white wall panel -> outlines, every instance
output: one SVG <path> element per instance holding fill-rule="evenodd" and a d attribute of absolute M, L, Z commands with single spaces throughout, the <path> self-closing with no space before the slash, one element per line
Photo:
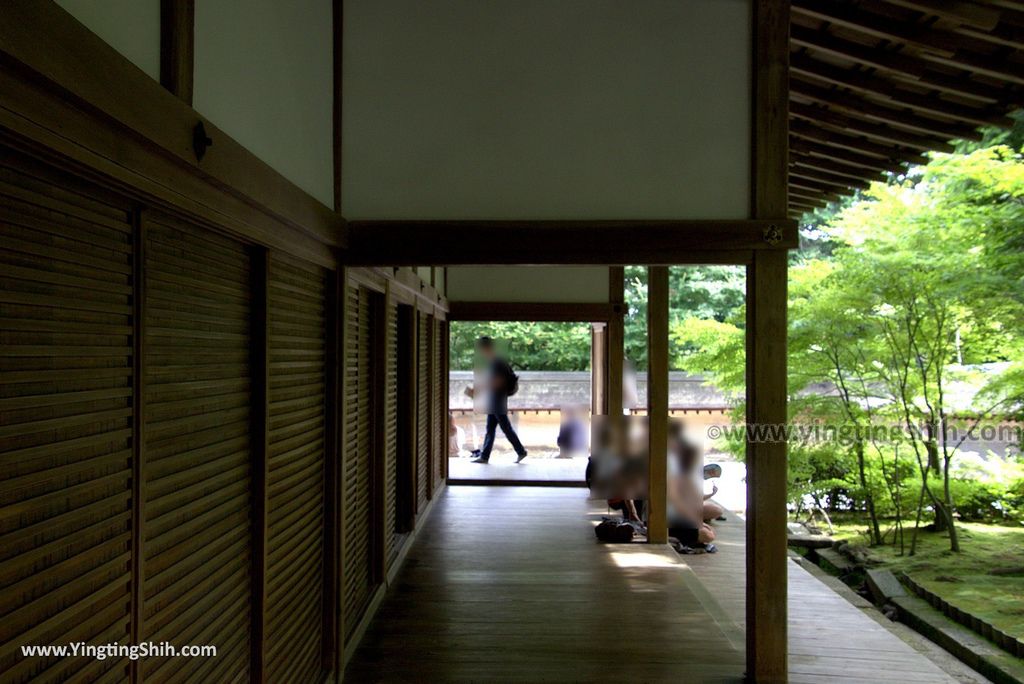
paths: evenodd
<path fill-rule="evenodd" d="M 326 205 L 333 206 L 333 41 L 331 0 L 199 0 L 195 10 L 195 66 L 194 105 L 197 110 L 264 161 Z"/>
<path fill-rule="evenodd" d="M 160 72 L 160 0 L 57 0 L 57 3 L 88 28 L 155 80 L 159 80 Z"/>
<path fill-rule="evenodd" d="M 608 268 L 592 266 L 569 267 L 527 266 L 460 266 L 448 268 L 448 300 L 455 301 L 544 302 L 603 303 L 608 301 L 609 281 Z"/>
<path fill-rule="evenodd" d="M 343 212 L 347 218 L 746 218 L 749 206 L 750 0 L 432 0 L 345 0 L 343 90 Z"/>

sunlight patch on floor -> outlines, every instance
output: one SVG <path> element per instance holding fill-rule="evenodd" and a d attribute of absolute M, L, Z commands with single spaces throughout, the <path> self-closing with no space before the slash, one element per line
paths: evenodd
<path fill-rule="evenodd" d="M 665 555 L 646 551 L 612 551 L 610 555 L 614 563 L 621 568 L 665 568 L 676 567 L 680 564 L 673 559 Z"/>

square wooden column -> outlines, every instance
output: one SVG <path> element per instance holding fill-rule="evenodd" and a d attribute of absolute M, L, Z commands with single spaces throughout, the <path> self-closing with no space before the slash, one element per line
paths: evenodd
<path fill-rule="evenodd" d="M 784 434 L 772 435 L 776 439 L 750 438 L 784 425 L 787 417 L 786 325 L 787 251 L 780 249 L 756 249 L 747 271 L 746 421 L 749 436 L 746 447 L 747 489 L 746 553 L 747 679 L 756 682 L 785 682 L 787 678 L 787 458 Z M 752 181 L 752 218 L 781 220 L 787 217 L 789 0 L 753 0 Z M 781 225 L 774 231 L 767 227 L 764 238 L 768 244 L 794 238 Z"/>
<path fill-rule="evenodd" d="M 668 327 L 669 315 L 668 292 L 668 268 L 662 265 L 648 268 L 648 380 L 647 387 L 648 403 L 649 461 L 648 542 L 662 544 L 668 542 L 667 519 L 667 435 L 669 382 L 668 365 Z"/>
<path fill-rule="evenodd" d="M 607 415 L 608 364 L 607 323 L 591 323 L 591 373 L 592 377 L 591 398 L 591 415 Z"/>

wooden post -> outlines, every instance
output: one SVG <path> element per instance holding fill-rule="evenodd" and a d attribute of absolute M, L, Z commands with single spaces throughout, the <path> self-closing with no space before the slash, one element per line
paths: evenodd
<path fill-rule="evenodd" d="M 625 307 L 624 298 L 624 268 L 619 266 L 609 267 L 609 303 L 614 305 L 607 329 L 607 413 L 611 416 L 621 416 L 623 412 L 623 394 L 624 326 Z"/>
<path fill-rule="evenodd" d="M 267 493 L 268 485 L 269 417 L 268 285 L 270 276 L 271 260 L 269 250 L 257 247 L 252 249 L 251 357 L 252 369 L 252 486 L 251 491 L 252 521 L 252 562 L 251 655 L 250 682 L 264 681 L 266 608 L 266 569 L 268 526 Z"/>
<path fill-rule="evenodd" d="M 669 317 L 668 294 L 668 268 L 664 266 L 648 268 L 648 391 L 649 473 L 648 524 L 648 542 L 662 544 L 668 542 L 667 519 L 667 448 L 668 394 L 668 323 Z"/>
<path fill-rule="evenodd" d="M 591 400 L 591 415 L 607 415 L 607 407 L 608 403 L 607 388 L 608 361 L 607 354 L 607 322 L 591 323 L 591 371 L 592 377 Z"/>
<path fill-rule="evenodd" d="M 750 439 L 759 432 L 783 425 L 786 420 L 786 314 L 787 252 L 780 250 L 756 250 L 747 271 L 746 417 L 748 436 L 746 455 L 747 473 L 746 570 L 747 677 L 754 682 L 784 682 L 787 678 L 787 549 L 786 516 L 787 480 L 786 445 L 783 434 L 774 439 Z M 754 0 L 753 98 L 752 213 L 756 219 L 781 219 L 787 215 L 789 9 L 789 0 Z"/>
<path fill-rule="evenodd" d="M 194 0 L 161 0 L 160 79 L 161 85 L 189 105 L 193 103 L 194 63 Z"/>

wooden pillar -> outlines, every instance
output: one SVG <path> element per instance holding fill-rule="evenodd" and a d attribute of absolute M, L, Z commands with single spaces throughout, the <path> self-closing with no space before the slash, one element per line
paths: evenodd
<path fill-rule="evenodd" d="M 668 323 L 669 317 L 668 294 L 668 268 L 664 266 L 648 268 L 648 392 L 649 472 L 648 525 L 648 539 L 650 543 L 664 544 L 668 542 L 667 521 L 667 431 L 668 409 Z"/>
<path fill-rule="evenodd" d="M 621 416 L 623 412 L 623 391 L 624 331 L 625 304 L 624 299 L 624 267 L 609 267 L 609 300 L 613 308 L 612 315 L 607 327 L 607 415 Z"/>
<path fill-rule="evenodd" d="M 607 390 L 608 361 L 607 348 L 607 323 L 591 323 L 591 368 L 592 378 L 591 401 L 591 415 L 606 415 L 608 403 Z"/>
<path fill-rule="evenodd" d="M 746 423 L 749 431 L 746 451 L 747 481 L 746 561 L 747 678 L 756 682 L 784 682 L 787 678 L 787 536 L 786 525 L 787 469 L 785 440 L 752 440 L 749 435 L 786 422 L 786 310 L 787 254 L 784 250 L 756 250 L 747 271 Z M 787 211 L 789 0 L 754 0 L 753 99 L 752 212 L 755 219 L 784 219 Z"/>
<path fill-rule="evenodd" d="M 194 0 L 161 0 L 160 78 L 161 85 L 189 105 L 193 103 L 194 63 Z"/>

